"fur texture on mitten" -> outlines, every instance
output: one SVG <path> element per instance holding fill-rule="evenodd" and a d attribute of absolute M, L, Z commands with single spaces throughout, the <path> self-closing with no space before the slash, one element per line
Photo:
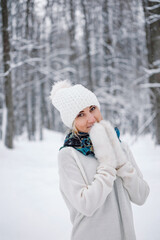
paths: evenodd
<path fill-rule="evenodd" d="M 116 168 L 116 157 L 113 148 L 106 132 L 104 127 L 99 123 L 95 123 L 92 127 L 89 133 L 91 141 L 92 141 L 93 146 L 95 155 L 99 162 L 104 164 L 112 166 L 114 168 Z"/>
<path fill-rule="evenodd" d="M 116 169 L 118 169 L 122 166 L 127 162 L 127 158 L 125 153 L 121 146 L 121 144 L 113 127 L 110 122 L 105 120 L 101 120 L 100 123 L 105 129 L 110 141 L 113 148 L 116 156 L 116 160 L 117 164 Z"/>

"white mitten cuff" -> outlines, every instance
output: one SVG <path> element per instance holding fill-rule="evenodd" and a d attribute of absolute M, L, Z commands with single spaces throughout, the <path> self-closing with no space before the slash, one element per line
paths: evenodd
<path fill-rule="evenodd" d="M 122 179 L 127 178 L 129 178 L 133 176 L 134 174 L 135 176 L 136 170 L 128 160 L 124 165 L 117 170 L 117 176 L 121 177 Z"/>

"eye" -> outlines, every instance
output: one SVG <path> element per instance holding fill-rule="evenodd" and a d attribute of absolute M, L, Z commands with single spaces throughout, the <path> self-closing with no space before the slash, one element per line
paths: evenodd
<path fill-rule="evenodd" d="M 76 116 L 78 117 L 83 117 L 84 115 L 85 114 L 81 113 Z"/>
<path fill-rule="evenodd" d="M 96 108 L 96 106 L 92 106 L 94 107 L 91 107 L 90 111 L 94 111 Z"/>

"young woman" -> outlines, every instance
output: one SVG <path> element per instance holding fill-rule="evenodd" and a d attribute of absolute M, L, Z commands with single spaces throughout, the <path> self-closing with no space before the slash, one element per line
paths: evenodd
<path fill-rule="evenodd" d="M 120 141 L 119 135 L 108 121 L 103 120 L 100 110 L 100 105 L 95 94 L 83 86 L 79 84 L 72 86 L 68 81 L 62 81 L 53 85 L 50 97 L 54 106 L 59 110 L 63 123 L 71 130 L 65 139 L 63 147 L 60 149 L 58 157 L 59 170 L 60 188 L 63 197 L 70 212 L 70 216 L 73 226 L 71 240 L 136 240 L 131 206 L 131 202 L 140 205 L 144 203 L 149 193 L 149 188 L 142 175 L 135 161 L 131 152 L 126 144 Z"/>

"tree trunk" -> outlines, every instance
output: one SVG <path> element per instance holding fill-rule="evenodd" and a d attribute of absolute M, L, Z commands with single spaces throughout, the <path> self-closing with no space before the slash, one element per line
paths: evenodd
<path fill-rule="evenodd" d="M 108 87 L 110 86 L 112 79 L 112 74 L 110 69 L 113 61 L 111 60 L 113 56 L 112 55 L 113 50 L 112 43 L 112 38 L 110 29 L 112 24 L 112 20 L 110 16 L 109 15 L 109 11 L 113 11 L 111 10 L 110 9 L 108 1 L 110 0 L 104 0 L 103 3 L 102 9 L 103 25 L 103 42 L 104 60 L 104 69 L 106 69 L 105 76 L 104 80 Z M 110 62 L 112 63 L 109 63 Z"/>
<path fill-rule="evenodd" d="M 160 71 L 156 71 L 154 72 L 155 69 L 160 69 L 160 18 L 157 19 L 157 16 L 160 16 L 160 8 L 158 5 L 159 2 L 153 1 L 143 0 L 143 5 L 145 14 L 146 22 L 146 33 L 147 41 L 148 55 L 148 59 L 149 69 L 153 69 L 153 73 L 150 76 L 149 81 L 151 84 L 154 83 L 160 83 Z M 156 87 L 155 88 L 151 88 L 151 99 L 152 107 L 153 105 L 152 111 L 156 113 L 156 116 L 154 122 L 156 141 L 156 142 L 159 146 L 160 142 L 160 88 Z"/>
<path fill-rule="evenodd" d="M 87 84 L 88 82 L 87 87 L 92 91 L 93 91 L 92 74 L 91 64 L 90 47 L 90 39 L 89 28 L 89 24 L 87 16 L 87 8 L 86 10 L 87 1 L 85 0 L 81 0 L 81 2 L 84 18 L 84 36 L 86 51 L 87 67 L 88 72 L 87 81 L 88 79 Z"/>
<path fill-rule="evenodd" d="M 70 59 L 70 64 L 73 69 L 74 69 L 76 73 L 70 72 L 71 83 L 72 82 L 76 82 L 76 83 L 78 82 L 77 67 L 77 63 L 75 63 L 76 57 L 77 59 L 76 48 L 75 31 L 76 31 L 75 28 L 76 25 L 75 20 L 75 10 L 74 1 L 72 0 L 70 0 L 70 17 L 71 21 L 69 25 L 69 35 L 70 45 L 71 53 L 70 57 L 69 61 Z"/>
<path fill-rule="evenodd" d="M 26 117 L 27 125 L 28 139 L 30 140 L 34 140 L 35 138 L 34 133 L 35 135 L 34 122 L 33 124 L 34 119 L 34 115 L 33 117 L 34 112 L 33 97 L 35 97 L 31 95 L 33 94 L 32 88 L 32 84 L 29 84 L 33 81 L 34 77 L 34 75 L 35 74 L 31 73 L 32 69 L 33 68 L 28 65 L 25 65 L 25 81 L 27 86 L 26 87 L 26 95 L 25 93 L 26 99 Z M 26 16 L 25 35 L 26 41 L 28 41 L 28 46 L 25 51 L 26 58 L 30 58 L 34 55 L 34 51 L 31 52 L 30 47 L 30 41 L 33 40 L 33 31 L 34 23 L 32 15 L 34 9 L 33 0 L 27 0 L 26 3 Z M 32 21 L 32 26 L 31 24 Z"/>
<path fill-rule="evenodd" d="M 3 45 L 3 58 L 4 72 L 7 73 L 5 77 L 4 78 L 5 84 L 4 82 L 5 97 L 5 101 L 7 112 L 5 139 L 5 145 L 9 148 L 13 148 L 13 110 L 12 91 L 12 85 L 10 69 L 10 44 L 9 40 L 8 23 L 8 15 L 7 0 L 1 0 L 2 16 L 2 25 Z"/>

